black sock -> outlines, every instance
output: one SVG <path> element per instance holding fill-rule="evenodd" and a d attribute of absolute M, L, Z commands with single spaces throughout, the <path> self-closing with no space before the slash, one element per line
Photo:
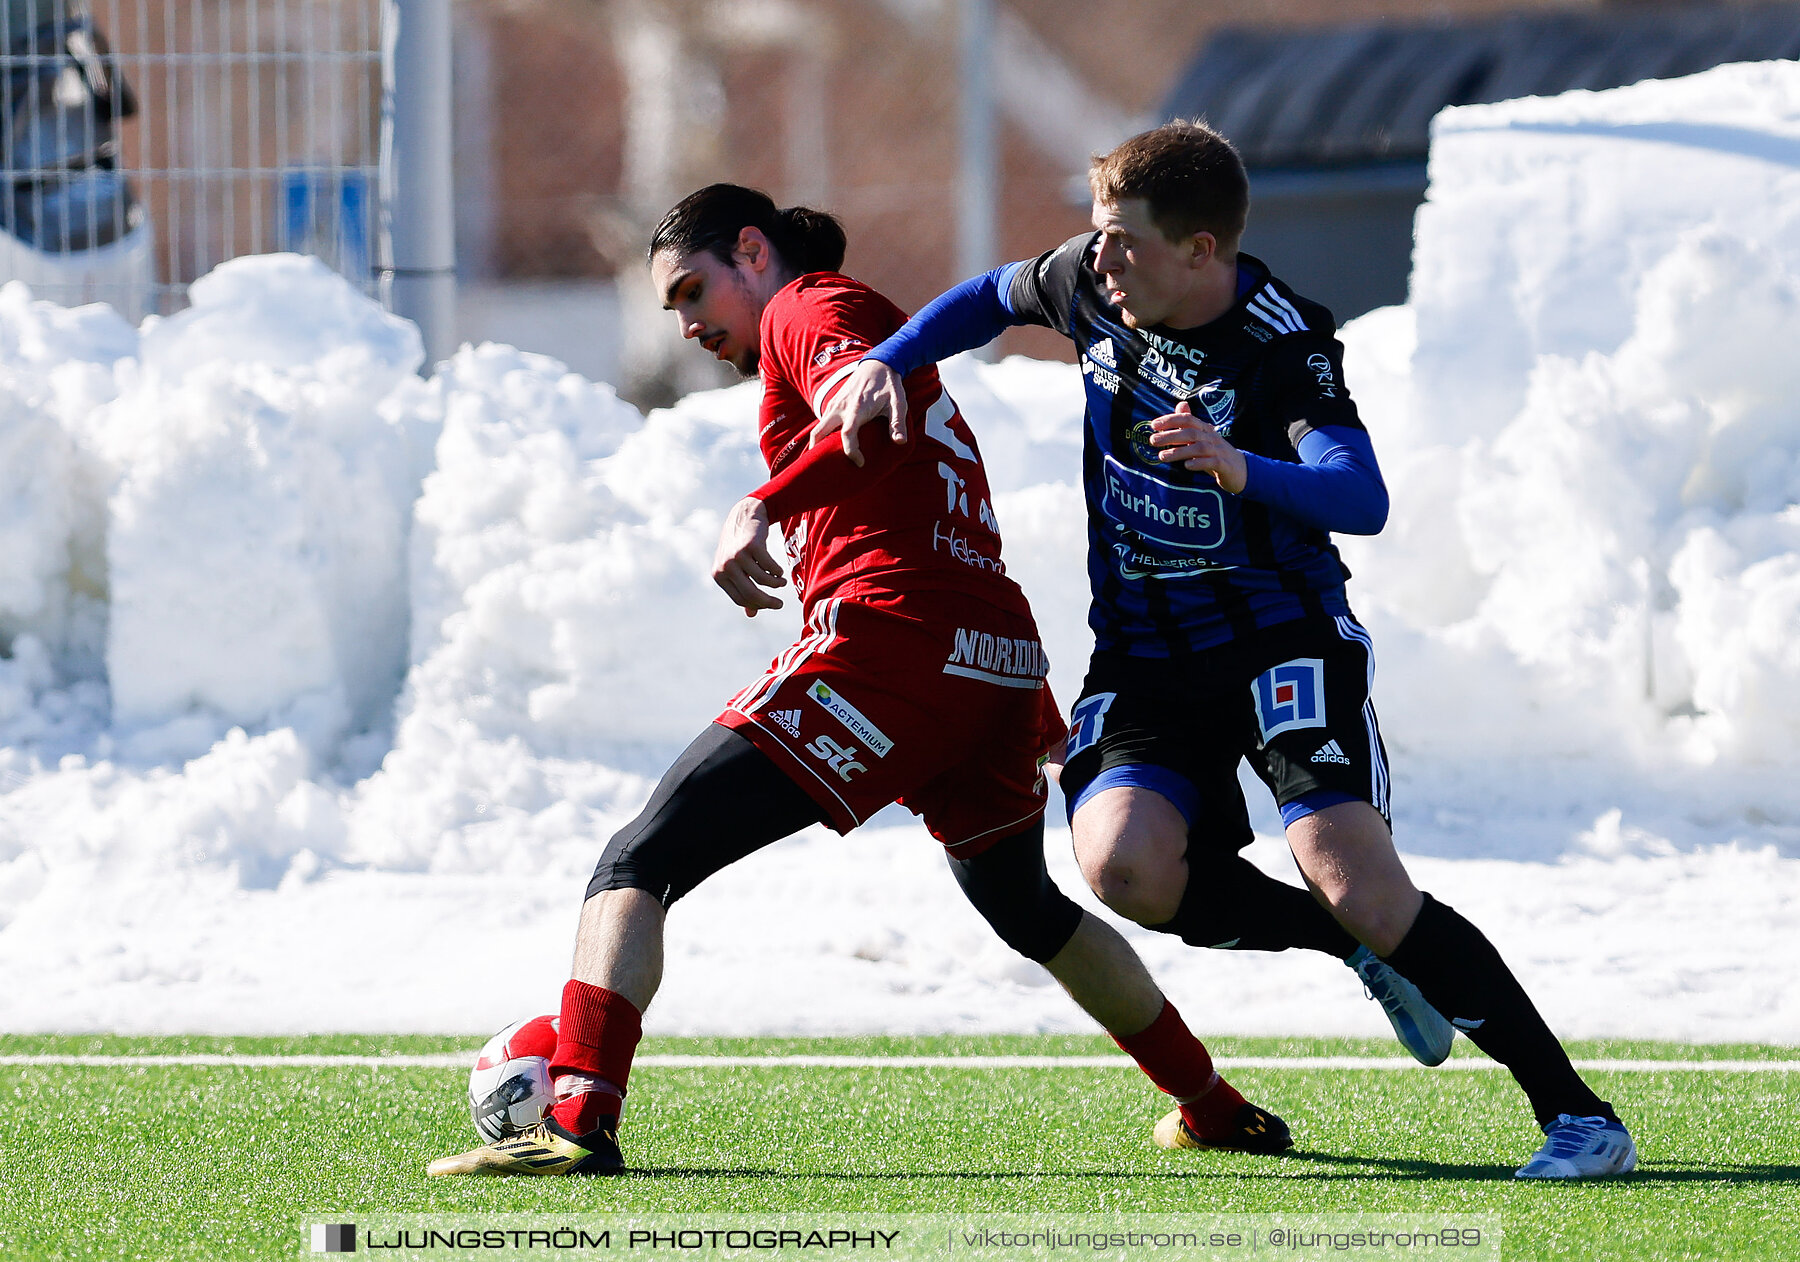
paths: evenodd
<path fill-rule="evenodd" d="M 1186 891 L 1173 919 L 1152 929 L 1174 935 L 1193 946 L 1274 952 L 1294 948 L 1317 950 L 1345 960 L 1359 945 L 1307 891 L 1271 878 L 1240 856 L 1233 855 L 1221 862 L 1197 864 L 1190 858 Z"/>
<path fill-rule="evenodd" d="M 1509 1069 L 1527 1095 L 1540 1126 L 1563 1114 L 1617 1118 L 1612 1106 L 1595 1095 L 1573 1068 L 1568 1056 L 1500 955 L 1481 931 L 1454 910 L 1426 893 L 1416 922 L 1394 951 L 1383 958 L 1400 974 L 1410 980 L 1439 1012 L 1456 1024 L 1482 1051 Z"/>

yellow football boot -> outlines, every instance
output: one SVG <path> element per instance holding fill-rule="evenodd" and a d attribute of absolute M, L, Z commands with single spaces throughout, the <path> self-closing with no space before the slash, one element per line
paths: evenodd
<path fill-rule="evenodd" d="M 618 1175 L 625 1169 L 615 1132 L 602 1128 L 582 1137 L 575 1136 L 548 1117 L 527 1131 L 463 1153 L 437 1159 L 429 1164 L 426 1173 L 431 1176 L 460 1174 L 563 1175 Z"/>
<path fill-rule="evenodd" d="M 1246 1103 L 1237 1111 L 1231 1134 L 1217 1137 L 1200 1137 L 1187 1124 L 1178 1108 L 1159 1120 L 1153 1131 L 1154 1142 L 1160 1147 L 1172 1149 L 1202 1149 L 1243 1152 L 1269 1155 L 1281 1153 L 1294 1146 L 1289 1129 L 1280 1118 L 1252 1104 Z"/>

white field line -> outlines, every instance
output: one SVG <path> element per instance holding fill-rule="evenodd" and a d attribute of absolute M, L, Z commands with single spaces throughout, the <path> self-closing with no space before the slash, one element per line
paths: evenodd
<path fill-rule="evenodd" d="M 1130 1069 L 1134 1062 L 1122 1056 L 840 1056 L 818 1055 L 764 1056 L 650 1055 L 635 1058 L 635 1066 L 659 1068 L 926 1069 Z M 120 1068 L 188 1067 L 359 1068 L 469 1068 L 473 1053 L 442 1054 L 377 1056 L 337 1055 L 241 1055 L 219 1054 L 153 1055 L 0 1055 L 0 1066 L 64 1066 Z M 1800 1059 L 1770 1060 L 1576 1060 L 1576 1069 L 1609 1072 L 1800 1073 Z M 1348 1070 L 1375 1071 L 1420 1070 L 1426 1068 L 1408 1058 L 1314 1057 L 1220 1057 L 1214 1061 L 1222 1069 Z M 1493 1071 L 1502 1067 L 1484 1057 L 1456 1057 L 1437 1068 L 1452 1071 Z"/>

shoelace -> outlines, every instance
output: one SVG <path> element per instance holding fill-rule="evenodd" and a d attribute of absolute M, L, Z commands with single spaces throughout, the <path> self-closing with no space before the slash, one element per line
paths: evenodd
<path fill-rule="evenodd" d="M 1359 968 L 1357 972 L 1363 983 L 1365 998 L 1373 1000 L 1385 1006 L 1394 996 L 1394 987 L 1389 977 L 1377 974 L 1378 984 Z"/>
<path fill-rule="evenodd" d="M 1579 1154 L 1597 1136 L 1597 1132 L 1606 1126 L 1607 1119 L 1600 1117 L 1579 1117 L 1563 1114 L 1553 1124 L 1549 1136 L 1551 1157 L 1566 1158 Z"/>

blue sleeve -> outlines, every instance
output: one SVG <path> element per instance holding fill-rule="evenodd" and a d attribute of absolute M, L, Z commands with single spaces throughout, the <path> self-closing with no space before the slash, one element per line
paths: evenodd
<path fill-rule="evenodd" d="M 1025 263 L 1011 263 L 959 284 L 935 299 L 866 356 L 891 366 L 901 376 L 957 353 L 986 345 L 1007 328 L 1022 322 L 1011 309 L 1007 295 L 1014 276 Z"/>
<path fill-rule="evenodd" d="M 1342 426 L 1329 426 L 1308 431 L 1298 443 L 1299 465 L 1245 452 L 1248 476 L 1242 497 L 1264 503 L 1319 529 L 1343 533 L 1369 535 L 1380 532 L 1388 515 L 1389 499 L 1367 430 Z"/>

